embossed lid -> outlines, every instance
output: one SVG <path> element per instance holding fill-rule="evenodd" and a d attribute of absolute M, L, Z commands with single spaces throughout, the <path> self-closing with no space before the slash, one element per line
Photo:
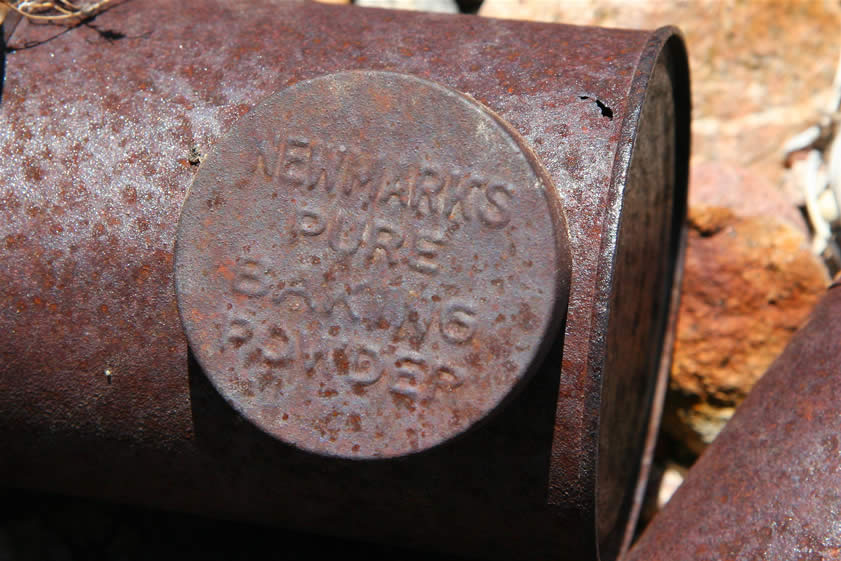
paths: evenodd
<path fill-rule="evenodd" d="M 527 378 L 556 336 L 566 309 L 570 269 L 566 225 L 554 186 L 523 140 L 510 126 L 475 100 L 440 85 L 413 76 L 377 71 L 350 71 L 301 82 L 275 94 L 241 119 L 202 165 L 183 207 L 178 231 L 175 266 L 177 298 L 184 329 L 197 360 L 220 393 L 251 422 L 281 440 L 314 453 L 355 458 L 393 457 L 424 450 L 462 433 L 492 412 Z"/>

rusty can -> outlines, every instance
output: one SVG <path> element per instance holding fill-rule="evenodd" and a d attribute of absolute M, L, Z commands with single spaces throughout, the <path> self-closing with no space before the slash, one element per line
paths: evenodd
<path fill-rule="evenodd" d="M 283 525 L 304 530 L 491 558 L 613 559 L 627 546 L 634 525 L 668 365 L 670 318 L 681 269 L 689 134 L 688 68 L 681 34 L 671 27 L 648 33 L 299 3 L 149 2 L 118 4 L 88 25 L 65 31 L 23 21 L 10 36 L 0 108 L 2 283 L 0 386 L 0 475 L 10 484 Z"/>
<path fill-rule="evenodd" d="M 839 464 L 841 424 L 834 387 L 841 377 L 841 286 L 836 282 L 815 308 L 807 322 L 761 378 L 724 429 L 687 474 L 687 478 L 663 510 L 657 514 L 628 556 L 628 560 L 716 559 L 822 560 L 837 558 L 841 549 L 841 530 L 839 526 L 841 475 Z"/>

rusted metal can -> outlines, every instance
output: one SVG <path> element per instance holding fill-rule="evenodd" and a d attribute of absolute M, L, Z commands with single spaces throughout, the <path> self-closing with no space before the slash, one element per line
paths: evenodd
<path fill-rule="evenodd" d="M 659 512 L 629 554 L 628 560 L 719 559 L 836 559 L 841 551 L 841 507 L 839 457 L 841 450 L 841 418 L 834 389 L 841 378 L 841 288 L 836 281 L 816 307 L 808 321 L 756 385 L 731 420 L 688 473 L 687 478 L 663 510 Z"/>
<path fill-rule="evenodd" d="M 150 2 L 118 4 L 90 24 L 67 31 L 22 22 L 10 37 L 0 117 L 2 148 L 0 363 L 0 474 L 8 485 L 62 491 L 488 558 L 614 559 L 630 540 L 668 364 L 668 323 L 679 279 L 685 212 L 689 115 L 688 71 L 683 43 L 677 30 L 624 31 L 296 3 Z"/>

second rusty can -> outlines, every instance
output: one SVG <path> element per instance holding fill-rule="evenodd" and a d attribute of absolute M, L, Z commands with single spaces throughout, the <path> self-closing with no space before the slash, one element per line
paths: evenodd
<path fill-rule="evenodd" d="M 667 368 L 669 317 L 680 272 L 689 138 L 688 71 L 682 38 L 672 27 L 648 33 L 296 3 L 149 0 L 121 4 L 97 17 L 97 28 L 77 27 L 42 44 L 50 29 L 22 21 L 10 36 L 0 110 L 0 240 L 0 340 L 0 476 L 8 485 L 55 490 L 486 558 L 612 560 L 628 545 Z M 108 42 L 95 29 L 115 30 L 122 39 Z"/>
<path fill-rule="evenodd" d="M 759 380 L 729 422 L 691 469 L 675 494 L 651 522 L 625 559 L 629 561 L 717 560 L 818 561 L 838 559 L 841 552 L 841 470 L 838 465 L 841 454 L 841 428 L 837 392 L 841 374 L 841 284 L 837 279 L 821 298 L 807 320 Z"/>

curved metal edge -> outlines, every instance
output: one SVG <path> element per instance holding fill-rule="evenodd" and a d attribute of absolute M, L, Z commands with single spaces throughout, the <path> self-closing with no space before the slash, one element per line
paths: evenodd
<path fill-rule="evenodd" d="M 653 31 L 647 43 L 641 52 L 638 65 L 628 93 L 628 99 L 637 101 L 628 105 L 629 109 L 622 122 L 611 174 L 611 183 L 605 213 L 605 231 L 603 236 L 597 277 L 599 281 L 592 318 L 593 332 L 601 335 L 592 340 L 588 360 L 588 370 L 600 389 L 601 394 L 603 368 L 607 342 L 606 338 L 611 308 L 610 296 L 616 269 L 616 250 L 621 229 L 624 195 L 636 142 L 636 134 L 647 95 L 649 81 L 661 56 L 667 56 L 666 66 L 673 84 L 676 123 L 675 130 L 675 203 L 672 228 L 673 255 L 672 292 L 669 299 L 668 318 L 663 349 L 669 349 L 672 340 L 680 290 L 685 242 L 685 223 L 687 208 L 691 111 L 690 102 L 689 64 L 683 32 L 675 26 L 665 26 Z M 671 352 L 661 358 L 649 413 L 649 423 L 631 508 L 626 517 L 623 538 L 614 551 L 606 551 L 605 537 L 599 535 L 598 525 L 599 515 L 597 502 L 595 506 L 594 532 L 596 536 L 597 558 L 605 561 L 622 557 L 632 541 L 640 509 L 640 499 L 644 493 L 657 436 L 671 361 Z M 602 417 L 596 413 L 591 420 L 592 434 L 600 435 Z M 594 501 L 597 495 L 599 454 L 597 452 L 595 471 L 589 476 L 593 479 Z M 600 411 L 598 406 L 592 410 Z"/>
<path fill-rule="evenodd" d="M 672 248 L 674 266 L 667 324 L 662 342 L 661 359 L 652 403 L 648 429 L 642 461 L 634 495 L 632 509 L 619 552 L 618 558 L 623 558 L 631 546 L 636 536 L 636 527 L 642 507 L 660 427 L 664 402 L 672 364 L 673 350 L 682 286 L 688 232 L 686 222 L 688 206 L 689 161 L 691 141 L 691 101 L 689 66 L 684 36 L 679 29 L 671 27 L 672 33 L 665 48 L 673 49 L 674 60 L 681 66 L 672 77 L 676 85 L 675 91 L 681 94 L 675 96 L 676 116 L 679 120 L 676 133 L 676 186 L 683 191 L 677 194 L 672 226 L 673 240 L 677 246 Z"/>

